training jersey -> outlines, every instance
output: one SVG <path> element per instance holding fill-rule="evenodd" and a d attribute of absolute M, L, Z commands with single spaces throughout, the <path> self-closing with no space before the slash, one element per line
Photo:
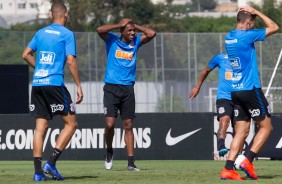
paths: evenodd
<path fill-rule="evenodd" d="M 214 69 L 217 67 L 218 67 L 218 82 L 217 99 L 224 99 L 231 100 L 231 94 L 232 76 L 232 68 L 228 59 L 228 57 L 226 53 L 221 53 L 223 54 L 218 54 L 214 56 L 208 64 L 208 67 L 213 70 Z"/>
<path fill-rule="evenodd" d="M 257 41 L 264 41 L 266 34 L 266 29 L 255 29 L 251 30 L 233 30 L 228 33 L 225 38 L 225 45 L 229 60 L 231 64 L 233 71 L 232 87 L 232 91 L 251 90 L 255 87 L 256 88 L 261 88 L 258 68 L 257 61 L 256 52 L 254 44 Z"/>
<path fill-rule="evenodd" d="M 36 33 L 30 42 L 28 46 L 30 48 L 34 51 L 37 51 L 36 59 L 36 63 L 33 77 L 32 86 L 64 86 L 64 68 L 66 60 L 66 56 L 71 55 L 76 56 L 76 44 L 75 40 L 74 33 L 66 28 L 60 24 L 52 24 L 43 28 L 36 32 Z"/>
<path fill-rule="evenodd" d="M 111 32 L 108 33 L 109 37 L 108 38 L 104 40 L 106 44 L 107 56 L 106 70 L 105 75 L 104 82 L 107 83 L 125 85 L 134 85 L 135 81 L 136 66 L 136 62 L 137 52 L 140 47 L 142 44 L 140 40 L 141 36 L 140 35 L 136 35 L 134 39 L 131 43 L 128 44 L 122 41 L 120 36 L 117 35 Z"/>

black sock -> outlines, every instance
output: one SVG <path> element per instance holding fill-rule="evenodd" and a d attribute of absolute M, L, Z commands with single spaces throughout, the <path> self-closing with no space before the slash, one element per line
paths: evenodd
<path fill-rule="evenodd" d="M 35 174 L 43 174 L 42 165 L 42 157 L 34 157 L 34 162 Z"/>
<path fill-rule="evenodd" d="M 134 157 L 135 156 L 128 156 L 128 165 L 130 165 L 134 164 L 134 160 L 135 162 Z"/>
<path fill-rule="evenodd" d="M 113 148 L 107 148 L 107 153 L 113 154 Z"/>
<path fill-rule="evenodd" d="M 57 161 L 62 152 L 62 151 L 56 148 L 55 147 L 51 156 L 50 155 L 49 163 L 50 165 L 55 166 L 56 165 L 56 161 Z"/>
<path fill-rule="evenodd" d="M 218 150 L 219 152 L 219 150 L 227 148 L 225 146 L 225 139 L 219 138 L 217 142 Z"/>
<path fill-rule="evenodd" d="M 226 161 L 225 169 L 229 170 L 233 170 L 234 164 L 235 161 L 229 160 Z"/>
<path fill-rule="evenodd" d="M 252 163 L 254 159 L 257 155 L 257 154 L 251 151 L 249 151 L 246 157 L 247 157 L 250 162 Z"/>

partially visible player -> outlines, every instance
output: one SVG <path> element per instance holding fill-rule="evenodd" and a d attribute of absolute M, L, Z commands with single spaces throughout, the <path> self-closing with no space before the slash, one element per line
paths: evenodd
<path fill-rule="evenodd" d="M 128 165 L 127 169 L 130 171 L 137 171 L 139 170 L 134 163 L 134 143 L 133 124 L 133 120 L 135 117 L 135 97 L 134 90 L 136 67 L 136 62 L 137 52 L 140 47 L 154 38 L 156 33 L 153 29 L 135 24 L 131 19 L 126 18 L 121 20 L 118 24 L 109 24 L 100 26 L 96 29 L 99 36 L 106 42 L 107 56 L 106 69 L 104 83 L 105 81 L 104 90 L 104 103 L 105 125 L 105 137 L 107 148 L 105 163 L 105 169 L 112 169 L 113 153 L 112 145 L 114 133 L 115 121 L 119 110 L 125 132 L 125 138 L 124 138 L 126 146 L 128 158 Z M 120 29 L 121 36 L 111 32 L 116 29 Z M 143 35 L 137 35 L 137 31 L 141 31 Z"/>
<path fill-rule="evenodd" d="M 67 89 L 64 84 L 64 67 L 66 62 L 77 86 L 77 98 L 76 103 L 78 104 L 82 102 L 83 94 L 79 77 L 76 59 L 76 43 L 74 33 L 64 27 L 68 16 L 66 7 L 63 3 L 57 2 L 52 4 L 51 12 L 53 23 L 50 25 L 37 31 L 25 50 L 23 51 L 22 56 L 25 61 L 34 68 L 34 72 L 32 84 L 31 100 L 30 111 L 32 116 L 36 118 L 36 129 L 33 141 L 33 152 L 35 173 L 33 180 L 38 181 L 51 179 L 43 173 L 49 173 L 52 177 L 52 179 L 63 180 L 64 178 L 58 171 L 55 165 L 57 160 L 69 142 L 77 127 L 74 105 Z M 52 119 L 56 115 L 61 115 L 64 123 L 64 128 L 57 138 L 55 147 L 48 161 L 42 166 L 42 154 L 44 137 L 48 127 L 48 121 Z M 34 52 L 38 52 L 36 58 L 34 56 Z"/>
<path fill-rule="evenodd" d="M 236 130 L 235 135 L 231 143 L 230 150 L 225 166 L 220 174 L 220 178 L 226 180 L 244 180 L 238 173 L 233 170 L 234 162 L 240 149 L 243 145 L 250 127 L 251 119 L 255 121 L 259 128 L 253 140 L 253 143 L 243 162 L 241 163 L 240 168 L 246 173 L 248 177 L 255 180 L 258 178 L 256 174 L 252 162 L 267 140 L 272 130 L 271 115 L 268 103 L 262 91 L 257 63 L 256 52 L 254 44 L 257 41 L 262 41 L 267 37 L 278 31 L 278 25 L 265 15 L 252 7 L 245 6 L 241 7 L 237 15 L 237 23 L 236 30 L 232 30 L 225 36 L 225 47 L 233 70 L 232 91 L 231 95 L 234 106 L 235 112 L 234 116 L 236 121 Z M 254 29 L 257 15 L 264 23 L 266 28 L 260 29 Z"/>
<path fill-rule="evenodd" d="M 234 107 L 231 99 L 232 69 L 226 53 L 222 53 L 216 55 L 212 58 L 208 64 L 202 71 L 199 77 L 196 85 L 189 94 L 189 98 L 190 100 L 198 95 L 203 82 L 212 70 L 218 67 L 218 85 L 216 105 L 217 111 L 217 119 L 219 122 L 219 127 L 217 133 L 217 147 L 219 152 L 219 156 L 223 156 L 229 152 L 225 145 L 226 132 L 228 128 L 230 120 L 232 121 L 233 117 Z"/>

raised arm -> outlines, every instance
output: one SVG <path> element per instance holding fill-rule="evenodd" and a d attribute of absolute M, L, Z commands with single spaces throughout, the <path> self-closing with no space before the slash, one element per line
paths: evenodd
<path fill-rule="evenodd" d="M 246 11 L 252 14 L 253 15 L 257 15 L 264 23 L 266 27 L 266 37 L 267 37 L 273 34 L 279 30 L 279 26 L 273 21 L 268 17 L 261 12 L 251 7 L 247 6 L 242 6 L 244 7 L 240 7 L 240 11 Z"/>
<path fill-rule="evenodd" d="M 78 104 L 82 102 L 83 98 L 83 93 L 81 85 L 79 76 L 78 71 L 77 61 L 76 60 L 74 56 L 70 55 L 68 55 L 67 58 L 67 62 L 71 75 L 72 75 L 77 87 L 77 95 L 76 104 Z"/>
<path fill-rule="evenodd" d="M 112 30 L 117 29 L 123 27 L 125 27 L 128 22 L 132 21 L 132 20 L 128 18 L 126 18 L 122 19 L 118 24 L 108 24 L 97 27 L 96 31 L 102 39 L 107 39 L 108 37 L 108 32 L 110 32 Z"/>
<path fill-rule="evenodd" d="M 141 43 L 145 44 L 146 43 L 148 42 L 156 36 L 156 31 L 153 30 L 153 29 L 135 24 L 135 29 L 140 31 L 144 33 L 141 37 Z"/>
<path fill-rule="evenodd" d="M 189 100 L 190 100 L 198 95 L 199 92 L 202 84 L 212 69 L 210 69 L 207 65 L 202 71 L 199 77 L 196 85 L 191 91 L 189 95 Z"/>
<path fill-rule="evenodd" d="M 32 49 L 28 47 L 26 47 L 22 54 L 22 58 L 32 67 L 35 68 L 36 60 L 33 54 L 34 53 Z"/>

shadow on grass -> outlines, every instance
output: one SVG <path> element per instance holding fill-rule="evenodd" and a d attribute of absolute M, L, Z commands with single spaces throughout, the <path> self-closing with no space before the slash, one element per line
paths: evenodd
<path fill-rule="evenodd" d="M 282 177 L 281 175 L 271 175 L 273 176 L 265 175 L 258 175 L 258 179 L 271 179 L 279 177 Z"/>
<path fill-rule="evenodd" d="M 63 180 L 67 180 L 80 179 L 90 179 L 93 178 L 91 179 L 98 178 L 98 176 L 73 176 L 71 177 L 67 177 Z"/>

